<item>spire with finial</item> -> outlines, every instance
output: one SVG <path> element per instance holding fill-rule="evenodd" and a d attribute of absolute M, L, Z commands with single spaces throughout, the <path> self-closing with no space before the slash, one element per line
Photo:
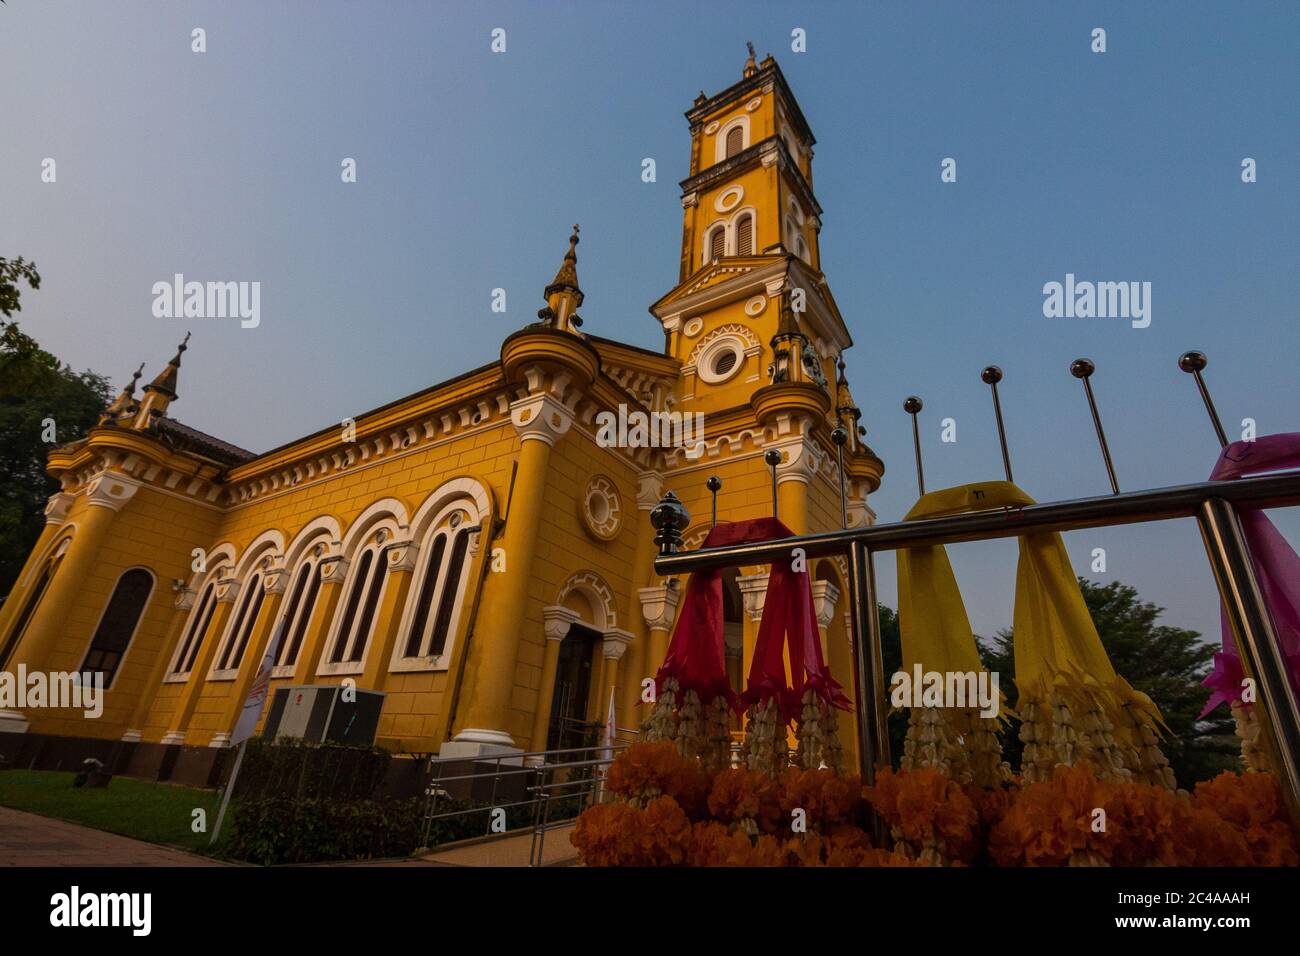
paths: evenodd
<path fill-rule="evenodd" d="M 563 262 L 552 283 L 544 289 L 547 304 L 538 314 L 544 325 L 563 331 L 575 331 L 583 322 L 575 312 L 582 304 L 584 296 L 578 284 L 576 247 L 579 242 L 579 226 L 575 224 L 569 240 L 569 248 L 564 257 Z"/>
<path fill-rule="evenodd" d="M 130 381 L 100 416 L 98 424 L 102 425 L 119 419 L 134 413 L 137 405 L 135 398 L 135 387 L 142 374 L 144 366 L 143 361 L 132 376 Z"/>
<path fill-rule="evenodd" d="M 846 365 L 841 354 L 837 364 L 836 410 L 838 419 L 850 428 L 851 433 L 856 434 L 856 426 L 861 417 L 861 410 L 856 404 L 851 393 L 846 377 Z"/>
<path fill-rule="evenodd" d="M 745 63 L 742 74 L 742 78 L 748 78 L 755 75 L 758 71 L 755 50 L 752 42 L 747 41 L 748 58 Z"/>
<path fill-rule="evenodd" d="M 163 416 L 170 403 L 178 398 L 176 390 L 182 354 L 187 350 L 187 346 L 191 333 L 187 332 L 185 337 L 178 347 L 175 355 L 166 366 L 150 384 L 144 387 L 144 396 L 134 423 L 137 429 L 147 428 L 155 417 Z"/>

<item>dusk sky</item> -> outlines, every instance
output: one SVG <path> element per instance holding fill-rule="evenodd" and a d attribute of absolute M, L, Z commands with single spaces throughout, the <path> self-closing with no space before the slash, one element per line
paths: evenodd
<path fill-rule="evenodd" d="M 12 0 L 0 12 L 0 256 L 35 259 L 43 288 L 23 293 L 22 328 L 74 368 L 94 368 L 119 387 L 141 360 L 151 379 L 191 328 L 174 416 L 252 451 L 265 450 L 496 359 L 504 336 L 534 319 L 574 221 L 583 226 L 578 265 L 587 332 L 659 350 L 664 337 L 646 307 L 675 284 L 690 133 L 682 115 L 700 90 L 714 94 L 740 78 L 746 39 L 777 58 L 817 138 L 813 184 L 823 212 L 822 265 L 856 344 L 845 357 L 871 443 L 888 470 L 872 505 L 881 521 L 899 520 L 917 498 L 905 395 L 920 394 L 928 489 L 1002 476 L 990 396 L 978 373 L 989 362 L 1005 369 L 1001 392 L 1016 482 L 1040 502 L 1105 493 L 1109 487 L 1072 359 L 1088 355 L 1121 486 L 1127 491 L 1206 479 L 1218 447 L 1193 383 L 1175 364 L 1190 347 L 1209 354 L 1208 382 L 1231 438 L 1253 417 L 1260 434 L 1300 430 L 1300 255 L 1300 4 L 1286 3 L 951 4 L 494 3 L 489 11 L 467 3 L 76 3 Z M 1192 521 L 1066 535 L 1076 570 L 1087 575 L 1091 549 L 1107 548 L 1108 572 L 1168 609 L 1166 621 L 1218 637 L 1218 598 Z M 261 325 L 245 330 L 236 319 L 155 319 L 151 287 L 179 272 L 188 279 L 261 282 Z M 989 634 L 1012 620 L 1015 541 L 950 548 L 976 633 Z M 1043 285 L 1077 280 L 1151 282 L 1151 326 L 1137 329 L 1126 319 L 1043 317 Z M 878 558 L 883 600 L 895 604 L 893 557 Z M 1275 517 L 1292 542 L 1300 541 L 1300 508 Z M 343 158 L 357 159 L 357 183 L 340 182 Z M 940 442 L 942 418 L 957 420 L 957 442 Z M 506 30 L 507 52 L 490 52 L 490 31 Z M 656 159 L 658 182 L 641 182 L 643 158 Z M 940 182 L 944 158 L 957 160 L 957 182 Z M 507 290 L 507 313 L 489 310 L 496 287 Z M 206 30 L 207 53 L 191 52 L 193 28 Z M 807 53 L 791 52 L 793 29 L 807 31 Z M 1089 50 L 1095 27 L 1106 29 L 1106 53 Z M 1244 158 L 1256 160 L 1257 183 L 1242 183 Z M 44 159 L 57 161 L 57 182 L 41 182 Z"/>

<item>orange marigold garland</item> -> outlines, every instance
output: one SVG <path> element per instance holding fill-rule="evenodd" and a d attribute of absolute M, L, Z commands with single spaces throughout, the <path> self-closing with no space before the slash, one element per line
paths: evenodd
<path fill-rule="evenodd" d="M 863 788 L 864 796 L 889 825 L 896 850 L 911 859 L 934 865 L 945 865 L 956 862 L 971 862 L 978 850 L 976 838 L 979 815 L 975 806 L 959 786 L 934 768 L 923 768 L 902 773 L 885 770 L 878 774 L 875 785 Z"/>

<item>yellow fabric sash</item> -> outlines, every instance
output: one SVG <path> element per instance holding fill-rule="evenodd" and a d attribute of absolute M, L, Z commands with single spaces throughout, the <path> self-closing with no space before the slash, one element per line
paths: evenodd
<path fill-rule="evenodd" d="M 1133 689 L 1113 668 L 1089 614 L 1059 532 L 1038 532 L 1020 536 L 1013 625 L 1015 678 L 1023 709 L 1025 703 L 1045 704 L 1054 691 L 1075 709 L 1097 707 L 1111 719 L 1119 736 L 1125 737 L 1134 717 L 1147 725 L 1162 722 L 1157 708 L 1148 696 Z M 944 547 L 928 546 L 899 550 L 897 557 L 900 624 L 903 665 L 909 672 L 919 662 L 924 670 L 967 672 L 983 670 L 966 610 Z M 922 496 L 904 520 L 932 518 L 1005 507 L 1020 508 L 1036 502 L 1011 482 L 993 481 L 944 489 Z M 1121 709 L 1128 707 L 1133 718 L 1122 719 Z"/>

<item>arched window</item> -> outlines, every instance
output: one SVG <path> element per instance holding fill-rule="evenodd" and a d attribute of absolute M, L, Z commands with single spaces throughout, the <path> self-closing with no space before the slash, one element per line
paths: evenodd
<path fill-rule="evenodd" d="M 319 556 L 312 554 L 300 564 L 290 585 L 289 596 L 281 622 L 283 630 L 275 660 L 275 667 L 291 669 L 295 666 L 315 607 L 323 576 Z"/>
<path fill-rule="evenodd" d="M 744 148 L 745 130 L 743 126 L 737 125 L 728 130 L 726 134 L 724 158 L 729 158 L 742 152 Z"/>
<path fill-rule="evenodd" d="M 28 595 L 12 627 L 9 637 L 0 651 L 0 670 L 6 666 L 11 655 L 15 650 L 44 594 L 46 589 L 61 559 L 57 557 L 46 562 L 39 576 L 32 585 Z"/>
<path fill-rule="evenodd" d="M 256 572 L 245 582 L 243 592 L 239 597 L 239 606 L 213 670 L 214 676 L 233 676 L 238 671 L 265 597 L 262 573 Z"/>
<path fill-rule="evenodd" d="M 437 659 L 444 655 L 457 618 L 465 586 L 471 536 L 480 530 L 473 522 L 464 502 L 446 508 L 432 524 L 423 549 L 424 553 L 420 568 L 420 587 L 415 593 L 415 608 L 401 649 L 405 659 Z"/>
<path fill-rule="evenodd" d="M 725 255 L 726 235 L 725 226 L 719 225 L 714 230 L 710 236 L 709 241 L 709 262 L 716 261 Z"/>
<path fill-rule="evenodd" d="M 102 673 L 104 688 L 112 686 L 115 674 L 137 628 L 153 587 L 154 579 L 151 573 L 141 568 L 135 568 L 125 572 L 119 579 L 97 627 L 79 671 Z"/>
<path fill-rule="evenodd" d="M 738 220 L 736 228 L 736 254 L 742 256 L 754 254 L 753 243 L 753 217 L 747 213 Z"/>
<path fill-rule="evenodd" d="M 333 645 L 327 662 L 334 665 L 359 663 L 363 660 L 385 579 L 386 568 L 379 541 L 375 541 L 364 550 L 357 560 L 352 575 L 351 583 Z"/>
<path fill-rule="evenodd" d="M 174 676 L 187 675 L 194 666 L 201 644 L 210 624 L 216 605 L 216 581 L 214 575 L 205 588 L 191 615 L 170 672 Z"/>

